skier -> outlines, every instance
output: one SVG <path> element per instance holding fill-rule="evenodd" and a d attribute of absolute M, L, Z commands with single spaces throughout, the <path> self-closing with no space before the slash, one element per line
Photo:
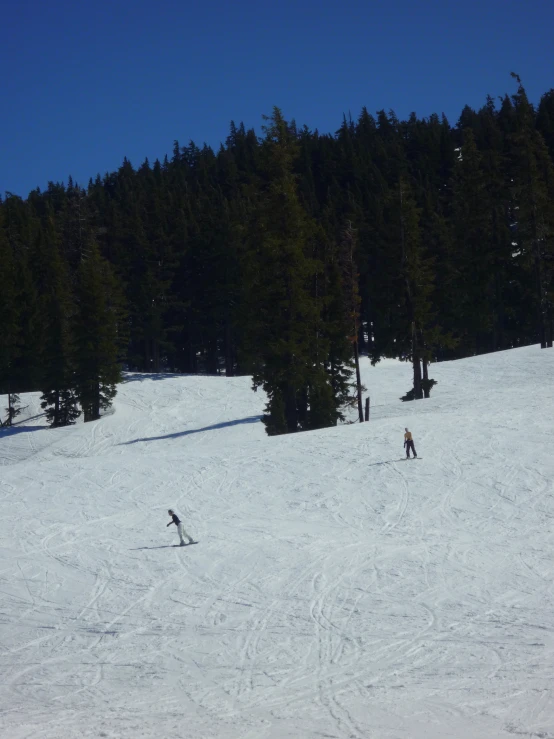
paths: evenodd
<path fill-rule="evenodd" d="M 173 524 L 176 525 L 180 540 L 180 546 L 185 546 L 186 544 L 183 535 L 187 537 L 189 541 L 189 545 L 193 543 L 193 540 L 190 536 L 184 529 L 183 524 L 177 515 L 172 511 L 174 510 L 169 509 L 168 512 L 172 519 L 167 525 L 167 527 Z"/>
<path fill-rule="evenodd" d="M 418 457 L 417 456 L 412 435 L 412 433 L 407 429 L 409 428 L 405 428 L 404 442 L 404 446 L 406 449 L 406 454 L 407 458 L 410 458 L 410 448 L 413 452 L 414 458 Z"/>

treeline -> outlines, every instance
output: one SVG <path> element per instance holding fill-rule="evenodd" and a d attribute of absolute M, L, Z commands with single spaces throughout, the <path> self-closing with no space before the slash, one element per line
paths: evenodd
<path fill-rule="evenodd" d="M 334 425 L 352 396 L 354 358 L 364 352 L 374 361 L 388 355 L 412 360 L 415 380 L 406 398 L 427 397 L 434 381 L 428 377 L 428 363 L 539 342 L 553 346 L 554 205 L 554 89 L 534 109 L 517 77 L 517 91 L 476 111 L 465 107 L 456 126 L 435 115 L 399 121 L 393 113 L 362 111 L 356 121 L 345 119 L 335 135 L 321 134 L 285 121 L 277 108 L 265 122 L 263 137 L 234 124 L 220 150 L 175 142 L 172 157 L 135 168 L 125 159 L 118 171 L 90 181 L 87 187 L 49 183 L 46 192 L 33 191 L 25 201 L 8 193 L 0 205 L 1 314 L 0 391 L 11 394 L 39 388 L 52 425 L 71 423 L 82 408 L 86 421 L 96 418 L 112 401 L 122 365 L 132 371 L 247 374 L 268 393 L 265 425 L 272 434 Z"/>

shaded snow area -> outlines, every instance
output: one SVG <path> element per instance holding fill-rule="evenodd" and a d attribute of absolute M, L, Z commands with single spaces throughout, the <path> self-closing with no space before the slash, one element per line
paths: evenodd
<path fill-rule="evenodd" d="M 117 396 L 114 413 L 96 422 L 58 430 L 44 429 L 37 395 L 24 396 L 27 419 L 0 436 L 0 736 L 7 739 L 138 738 L 298 739 L 321 737 L 344 739 L 488 739 L 502 737 L 554 737 L 554 352 L 533 347 L 432 366 L 431 376 L 439 381 L 431 399 L 402 404 L 398 398 L 411 387 L 410 365 L 389 360 L 372 369 L 364 358 L 364 380 L 372 399 L 372 422 L 270 439 L 259 420 L 264 395 L 251 392 L 249 378 L 130 375 Z M 175 509 L 199 545 L 179 548 L 175 526 L 167 527 L 169 506 Z M 404 426 L 411 428 L 420 460 L 402 461 Z"/>

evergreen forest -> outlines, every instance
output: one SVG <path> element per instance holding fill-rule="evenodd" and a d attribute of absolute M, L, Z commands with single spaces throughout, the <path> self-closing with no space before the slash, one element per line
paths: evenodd
<path fill-rule="evenodd" d="M 331 426 L 344 419 L 346 406 L 356 403 L 362 421 L 358 358 L 400 357 L 413 364 L 413 386 L 407 389 L 405 400 L 428 398 L 435 381 L 428 376 L 433 363 L 535 343 L 552 348 L 554 321 L 554 89 L 544 94 L 538 105 L 531 104 L 517 75 L 513 75 L 515 93 L 496 99 L 488 97 L 480 111 L 465 107 L 454 126 L 443 116 L 398 120 L 393 112 L 362 110 L 357 118 L 344 117 L 335 134 L 323 134 L 286 120 L 277 107 L 265 118 L 260 134 L 231 122 L 228 139 L 217 149 L 174 141 L 172 156 L 135 167 L 126 158 L 118 170 L 90 180 L 86 188 L 70 180 L 32 191 L 25 200 L 8 192 L 0 201 L 0 387 L 3 425 L 16 422 L 20 393 L 38 390 L 50 426 L 67 426 L 82 414 L 85 421 L 95 420 L 110 407 L 123 371 L 247 375 L 268 394 L 264 422 L 269 435 Z"/>

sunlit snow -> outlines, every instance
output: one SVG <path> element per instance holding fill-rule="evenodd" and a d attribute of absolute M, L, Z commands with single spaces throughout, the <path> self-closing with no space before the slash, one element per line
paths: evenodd
<path fill-rule="evenodd" d="M 37 395 L 22 396 L 27 420 L 0 434 L 0 736 L 7 739 L 140 738 L 302 739 L 320 737 L 384 739 L 495 739 L 501 737 L 554 737 L 554 351 L 532 347 L 431 366 L 430 376 L 438 380 L 431 399 L 402 404 L 399 399 L 411 386 L 410 365 L 389 360 L 374 368 L 363 358 L 363 380 L 371 397 L 371 422 L 270 439 L 259 421 L 264 395 L 251 392 L 249 378 L 130 375 L 117 396 L 114 413 L 96 422 L 58 430 L 45 429 Z M 180 548 L 174 525 L 167 528 L 169 507 L 175 509 L 199 544 Z M 419 460 L 403 461 L 404 426 L 412 430 Z"/>

